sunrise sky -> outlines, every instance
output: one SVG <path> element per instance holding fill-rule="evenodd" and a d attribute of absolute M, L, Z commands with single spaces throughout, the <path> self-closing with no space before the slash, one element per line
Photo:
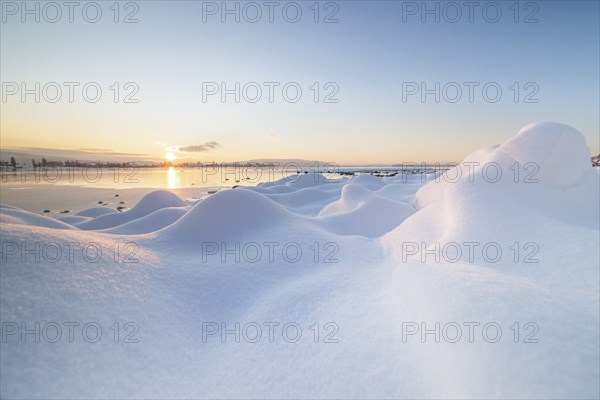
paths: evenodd
<path fill-rule="evenodd" d="M 320 4 L 317 24 L 312 2 L 298 2 L 303 16 L 294 24 L 282 18 L 283 1 L 275 10 L 273 24 L 265 14 L 254 24 L 241 17 L 238 24 L 230 14 L 222 24 L 218 2 L 139 1 L 128 7 L 122 2 L 117 24 L 109 3 L 102 2 L 102 17 L 96 24 L 83 20 L 81 9 L 75 9 L 73 24 L 65 14 L 55 24 L 28 14 L 23 23 L 19 2 L 2 2 L 1 47 L 1 145 L 3 153 L 14 150 L 80 159 L 166 160 L 218 162 L 264 158 L 292 158 L 315 159 L 343 164 L 458 161 L 476 148 L 505 141 L 530 121 L 555 121 L 572 125 L 585 134 L 593 154 L 599 153 L 599 10 L 597 1 L 568 2 L 550 1 L 520 2 L 518 17 L 510 2 L 500 2 L 502 15 L 496 24 L 486 21 L 480 8 L 475 9 L 472 23 L 465 14 L 456 24 L 443 19 L 454 17 L 454 10 L 443 10 L 439 24 L 431 14 L 423 24 L 420 12 L 407 7 L 409 2 L 352 1 Z M 406 82 L 424 82 L 433 89 L 435 82 L 477 82 L 472 103 L 468 101 L 468 87 L 462 86 L 463 98 L 453 104 L 443 97 L 437 104 L 432 93 L 422 102 L 419 94 L 402 99 Z M 229 88 L 251 82 L 278 82 L 273 103 L 268 102 L 268 88 L 263 86 L 263 98 L 255 104 L 229 95 L 223 103 L 219 94 L 203 99 L 206 82 L 226 83 Z M 11 94 L 23 81 L 29 89 L 51 82 L 62 84 L 62 98 L 54 104 L 43 97 L 37 104 L 33 94 L 21 101 L 21 93 Z M 103 94 L 97 103 L 86 102 L 80 88 L 88 82 L 96 82 Z M 281 87 L 290 81 L 302 88 L 302 97 L 294 104 L 283 99 Z M 503 91 L 496 104 L 483 99 L 481 86 L 494 81 Z M 63 82 L 77 82 L 72 104 Z M 324 103 L 325 96 L 337 88 L 336 103 Z M 137 89 L 137 103 L 125 103 L 123 98 Z M 125 16 L 133 12 L 137 23 L 122 23 Z M 319 82 L 319 101 L 314 103 L 314 82 Z M 525 103 L 526 96 L 535 90 L 536 103 Z M 322 23 L 329 13 L 338 23 Z M 114 103 L 115 81 L 119 89 L 118 103 Z M 522 22 L 532 14 L 537 23 Z M 248 8 L 246 17 L 253 18 L 256 12 Z M 56 11 L 48 9 L 46 17 L 52 19 Z M 515 81 L 520 90 L 515 104 Z M 50 88 L 48 98 L 56 93 Z"/>

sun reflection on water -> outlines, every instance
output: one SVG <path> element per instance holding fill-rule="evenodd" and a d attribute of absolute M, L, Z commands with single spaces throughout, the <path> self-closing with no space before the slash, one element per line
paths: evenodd
<path fill-rule="evenodd" d="M 174 189 L 178 187 L 178 178 L 175 170 L 173 167 L 169 167 L 168 171 L 167 172 L 167 187 L 170 189 Z"/>

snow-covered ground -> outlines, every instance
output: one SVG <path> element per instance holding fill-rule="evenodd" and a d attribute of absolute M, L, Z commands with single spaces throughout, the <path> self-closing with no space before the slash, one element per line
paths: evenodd
<path fill-rule="evenodd" d="M 474 151 L 457 167 L 442 174 L 412 174 L 381 178 L 365 175 L 335 181 L 310 173 L 261 185 L 221 191 L 193 204 L 168 191 L 151 191 L 129 210 L 121 213 L 99 208 L 53 219 L 10 206 L 0 206 L 2 224 L 0 398 L 529 398 L 598 398 L 600 385 L 599 174 L 590 164 L 590 152 L 581 133 L 560 123 L 530 124 L 503 144 Z"/>

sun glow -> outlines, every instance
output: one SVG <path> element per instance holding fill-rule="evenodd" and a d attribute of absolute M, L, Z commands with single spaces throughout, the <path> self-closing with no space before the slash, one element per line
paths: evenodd
<path fill-rule="evenodd" d="M 175 160 L 177 158 L 173 153 L 169 152 L 165 155 L 165 158 L 166 160 L 171 162 Z"/>

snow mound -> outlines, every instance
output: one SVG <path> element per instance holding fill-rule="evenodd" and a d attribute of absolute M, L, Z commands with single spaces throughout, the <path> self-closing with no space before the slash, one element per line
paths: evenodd
<path fill-rule="evenodd" d="M 385 182 L 380 178 L 373 176 L 369 174 L 362 174 L 352 178 L 349 183 L 357 185 L 361 185 L 370 190 L 377 190 L 385 186 Z"/>
<path fill-rule="evenodd" d="M 197 204 L 175 223 L 159 232 L 162 239 L 188 243 L 198 243 L 202 241 L 222 241 L 227 242 L 251 234 L 255 235 L 263 231 L 268 231 L 275 228 L 289 226 L 299 220 L 293 214 L 274 201 L 262 194 L 249 190 L 227 190 L 215 194 Z"/>
<path fill-rule="evenodd" d="M 445 190 L 448 186 L 457 182 L 461 179 L 469 179 L 477 175 L 481 166 L 486 164 L 487 160 L 491 158 L 494 152 L 499 146 L 493 145 L 475 151 L 468 155 L 461 163 L 445 172 L 438 174 L 431 180 L 417 191 L 416 198 L 416 207 L 421 208 L 438 201 L 443 200 Z"/>
<path fill-rule="evenodd" d="M 372 192 L 364 186 L 359 184 L 349 183 L 342 188 L 340 199 L 327 205 L 319 214 L 319 216 L 326 216 L 350 211 L 365 203 L 366 200 L 373 197 Z"/>
<path fill-rule="evenodd" d="M 126 234 L 130 235 L 150 233 L 161 229 L 172 224 L 186 214 L 187 210 L 186 208 L 176 207 L 169 207 L 165 208 L 162 208 L 147 215 L 116 227 L 104 230 L 101 232 L 116 234 Z"/>
<path fill-rule="evenodd" d="M 245 190 L 249 190 L 265 194 L 280 194 L 291 193 L 297 190 L 292 187 L 288 186 L 284 184 L 278 185 L 269 185 L 263 184 L 265 185 L 261 185 L 254 187 L 240 187 L 239 189 Z"/>
<path fill-rule="evenodd" d="M 390 183 L 378 190 L 373 193 L 381 197 L 390 198 L 388 199 L 395 200 L 405 202 L 409 204 L 414 204 L 415 193 L 423 183 L 416 183 Z"/>
<path fill-rule="evenodd" d="M 35 214 L 12 206 L 2 205 L 0 208 L 0 220 L 4 224 L 11 224 L 26 225 L 49 228 L 60 229 L 78 229 L 64 222 L 48 217 Z"/>
<path fill-rule="evenodd" d="M 316 215 L 324 207 L 331 202 L 339 197 L 340 187 L 335 190 L 324 190 L 320 187 L 309 187 L 285 193 L 279 193 L 271 194 L 265 193 L 270 199 L 275 201 L 289 210 L 296 213 L 304 215 Z"/>
<path fill-rule="evenodd" d="M 566 189 L 580 184 L 591 170 L 590 165 L 591 154 L 584 137 L 580 132 L 573 128 L 564 124 L 547 122 L 529 124 L 521 129 L 518 134 L 498 148 L 497 152 L 505 154 L 522 165 L 533 163 L 539 167 L 539 171 L 536 175 L 540 182 L 549 186 L 560 189 Z"/>
<path fill-rule="evenodd" d="M 556 189 L 563 190 L 575 187 L 594 178 L 590 162 L 591 154 L 584 137 L 578 130 L 566 125 L 549 122 L 531 123 L 524 127 L 513 137 L 500 146 L 489 146 L 476 151 L 467 156 L 459 165 L 445 172 L 439 177 L 421 188 L 417 194 L 417 207 L 422 207 L 443 199 L 447 188 L 463 181 L 481 181 L 483 177 L 489 183 L 498 179 L 497 183 L 502 184 L 513 183 L 512 187 L 522 184 L 539 184 Z M 495 176 L 500 170 L 500 176 Z"/>
<path fill-rule="evenodd" d="M 330 183 L 330 182 L 326 177 L 321 174 L 317 173 L 310 173 L 287 177 L 283 179 L 287 180 L 286 185 L 292 187 L 296 189 L 318 186 Z"/>
<path fill-rule="evenodd" d="M 589 246 L 597 239 L 598 222 L 600 218 L 598 174 L 588 162 L 589 151 L 579 132 L 565 125 L 550 123 L 530 124 L 501 146 L 484 148 L 471 154 L 453 171 L 447 171 L 440 181 L 432 181 L 424 185 L 416 194 L 417 205 L 421 210 L 381 239 L 384 246 L 398 258 L 402 258 L 403 244 L 417 238 L 428 246 L 473 242 L 498 245 L 505 255 L 514 252 L 514 243 L 525 244 L 544 248 L 545 269 L 560 268 L 568 262 L 564 250 L 566 243 L 571 250 Z M 475 264 L 498 267 L 508 267 L 523 261 L 522 257 L 515 263 L 505 256 L 500 263 L 491 262 L 479 251 L 474 260 Z M 583 269 L 579 276 L 588 276 L 594 271 L 588 259 L 581 259 L 576 264 Z M 493 174 L 486 174 L 485 165 L 494 165 Z M 526 172 L 528 162 L 533 162 L 537 167 Z M 461 168 L 463 173 L 456 179 L 452 178 Z M 520 174 L 515 175 L 515 161 Z M 563 168 L 569 171 L 568 177 L 563 174 Z M 572 157 L 584 157 L 580 161 Z M 472 173 L 467 173 L 470 164 Z"/>
<path fill-rule="evenodd" d="M 74 215 L 67 215 L 65 216 L 59 216 L 55 217 L 55 219 L 69 224 L 72 225 L 76 225 L 76 224 L 88 221 L 92 219 L 91 217 L 87 217 Z"/>
<path fill-rule="evenodd" d="M 363 201 L 346 211 L 339 211 L 335 213 L 320 217 L 320 225 L 331 232 L 340 235 L 358 235 L 372 238 L 379 237 L 399 225 L 407 218 L 415 212 L 414 208 L 408 204 L 376 196 Z"/>
<path fill-rule="evenodd" d="M 170 207 L 182 207 L 186 205 L 183 199 L 171 192 L 166 190 L 160 190 L 151 192 L 146 195 L 131 209 L 125 212 L 119 213 L 113 213 L 101 215 L 93 220 L 79 224 L 78 227 L 83 230 L 98 230 L 110 228 L 124 224 L 145 216 L 159 209 Z"/>
<path fill-rule="evenodd" d="M 343 187 L 340 199 L 329 204 L 318 214 L 319 224 L 333 233 L 340 235 L 359 235 L 369 237 L 378 237 L 399 225 L 415 211 L 413 207 L 408 204 L 387 198 L 378 196 L 361 184 L 349 183 Z"/>
<path fill-rule="evenodd" d="M 105 207 L 95 207 L 84 210 L 83 210 L 73 215 L 78 216 L 95 218 L 106 214 L 116 213 L 119 212 L 111 208 Z"/>

